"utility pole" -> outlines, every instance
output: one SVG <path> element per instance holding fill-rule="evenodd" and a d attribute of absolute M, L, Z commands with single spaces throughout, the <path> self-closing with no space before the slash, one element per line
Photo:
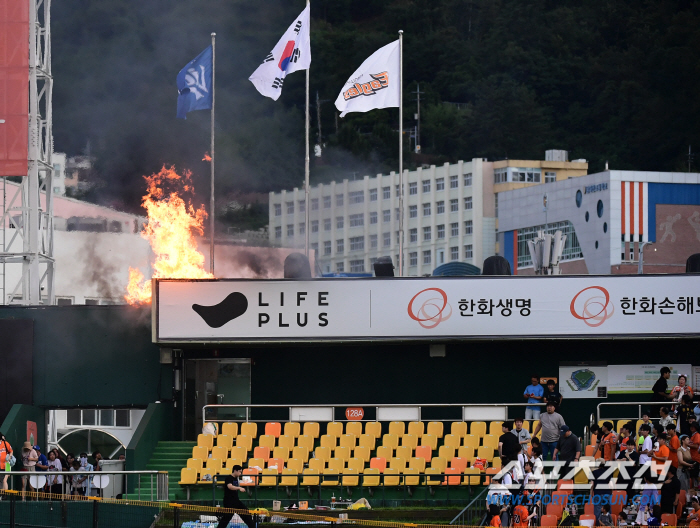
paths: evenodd
<path fill-rule="evenodd" d="M 414 116 L 417 122 L 416 129 L 415 149 L 415 153 L 419 154 L 421 152 L 420 139 L 420 95 L 424 92 L 420 92 L 419 87 L 419 83 L 417 83 L 417 87 L 415 92 L 416 96 L 417 108 L 417 112 Z"/>
<path fill-rule="evenodd" d="M 321 121 L 321 104 L 330 101 L 328 100 L 321 100 L 319 97 L 319 93 L 317 90 L 316 95 L 316 100 L 317 126 L 318 127 L 317 142 L 318 149 L 314 151 L 316 151 L 316 157 L 321 157 L 323 148 L 322 136 Z M 336 115 L 336 134 L 337 132 L 337 113 Z"/>

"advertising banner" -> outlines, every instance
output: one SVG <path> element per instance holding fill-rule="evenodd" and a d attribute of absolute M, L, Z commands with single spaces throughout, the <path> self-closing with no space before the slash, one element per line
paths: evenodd
<path fill-rule="evenodd" d="M 570 398 L 603 398 L 607 397 L 607 387 L 609 382 L 607 366 L 559 366 L 559 373 L 560 378 L 559 385 L 559 391 L 565 399 Z"/>
<path fill-rule="evenodd" d="M 499 338 L 595 336 L 667 336 L 698 335 L 700 327 L 700 275 L 650 275 L 646 276 L 525 277 L 450 277 L 287 280 L 190 280 L 158 279 L 152 287 L 155 293 L 153 333 L 155 342 L 300 342 L 312 340 L 448 340 L 474 338 Z"/>
<path fill-rule="evenodd" d="M 657 364 L 653 365 L 610 365 L 608 368 L 608 393 L 645 393 L 650 394 L 653 386 L 660 376 L 660 369 L 665 366 L 671 369 L 671 375 L 668 381 L 669 390 L 677 385 L 678 376 L 682 373 L 686 375 L 688 380 L 689 385 L 692 380 L 692 366 L 688 364 L 675 365 L 671 364 Z"/>

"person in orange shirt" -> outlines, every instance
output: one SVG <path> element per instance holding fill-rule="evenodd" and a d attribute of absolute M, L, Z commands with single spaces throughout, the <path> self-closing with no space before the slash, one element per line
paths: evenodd
<path fill-rule="evenodd" d="M 694 512 L 688 516 L 689 528 L 696 528 L 700 527 L 700 499 L 696 496 L 691 498 L 691 502 Z"/>
<path fill-rule="evenodd" d="M 680 441 L 676 432 L 676 428 L 675 424 L 669 424 L 667 427 L 667 442 L 670 454 L 669 455 L 669 459 L 671 462 L 673 467 L 678 468 L 678 457 L 677 452 L 680 447 Z"/>
<path fill-rule="evenodd" d="M 6 469 L 6 463 L 7 457 L 13 453 L 13 450 L 10 444 L 6 441 L 5 437 L 1 431 L 0 433 L 0 471 L 4 472 Z M 5 475 L 2 481 L 2 489 L 7 491 L 8 487 L 7 482 L 9 475 Z"/>
<path fill-rule="evenodd" d="M 615 459 L 615 455 L 617 451 L 617 437 L 613 430 L 613 423 L 607 421 L 602 424 L 603 437 L 601 441 L 601 445 L 603 452 L 603 458 L 607 461 L 611 461 Z"/>
<path fill-rule="evenodd" d="M 652 458 L 654 464 L 655 462 L 658 466 L 662 466 L 657 470 L 657 474 L 661 474 L 663 470 L 663 466 L 670 457 L 670 451 L 668 446 L 666 445 L 667 441 L 667 437 L 666 433 L 660 433 L 657 437 L 657 441 L 659 445 L 658 450 L 654 452 Z"/>
<path fill-rule="evenodd" d="M 505 507 L 501 508 L 496 504 L 491 504 L 489 507 L 489 514 L 491 515 L 491 519 L 488 526 L 495 527 L 501 527 L 502 525 L 500 516 L 503 511 L 507 511 Z"/>
<path fill-rule="evenodd" d="M 536 510 L 531 514 L 529 514 L 527 507 L 519 503 L 513 510 L 513 526 L 518 527 L 526 527 L 529 525 L 529 521 L 532 517 L 536 516 Z"/>
<path fill-rule="evenodd" d="M 688 424 L 689 430 L 690 442 L 689 446 L 691 450 L 691 456 L 694 461 L 700 463 L 700 453 L 698 450 L 700 447 L 700 425 L 696 422 L 691 422 Z"/>

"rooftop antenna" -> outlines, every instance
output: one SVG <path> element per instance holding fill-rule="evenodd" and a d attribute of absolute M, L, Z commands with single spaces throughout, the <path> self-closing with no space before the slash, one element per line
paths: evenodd
<path fill-rule="evenodd" d="M 417 83 L 417 87 L 415 92 L 413 92 L 416 96 L 417 108 L 417 112 L 414 116 L 417 123 L 416 128 L 415 149 L 415 153 L 419 154 L 421 152 L 420 137 L 420 95 L 424 93 L 420 91 L 419 87 L 419 83 Z"/>

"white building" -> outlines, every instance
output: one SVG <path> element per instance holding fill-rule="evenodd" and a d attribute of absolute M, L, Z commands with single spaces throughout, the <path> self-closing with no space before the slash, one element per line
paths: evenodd
<path fill-rule="evenodd" d="M 52 160 L 54 171 L 53 170 L 52 183 L 53 195 L 58 196 L 66 196 L 66 154 L 55 152 L 52 155 Z"/>

